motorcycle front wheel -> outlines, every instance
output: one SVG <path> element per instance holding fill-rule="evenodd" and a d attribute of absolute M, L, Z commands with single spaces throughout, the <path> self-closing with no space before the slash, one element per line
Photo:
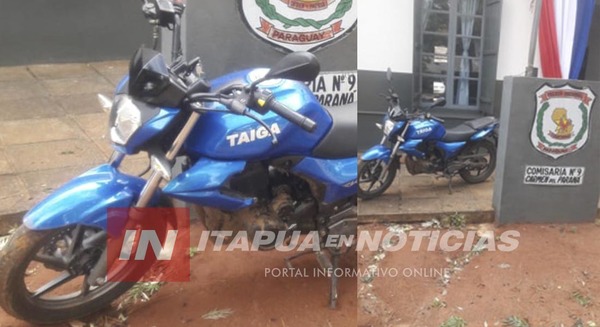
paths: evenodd
<path fill-rule="evenodd" d="M 115 281 L 106 281 L 106 276 L 99 286 L 91 286 L 88 281 L 91 270 L 100 261 L 107 242 L 92 247 L 86 240 L 103 233 L 101 229 L 82 225 L 73 225 L 58 229 L 38 231 L 29 229 L 22 224 L 16 231 L 0 252 L 0 307 L 16 318 L 36 324 L 55 324 L 67 322 L 82 318 L 106 308 L 116 299 L 132 287 L 134 282 L 116 282 L 120 280 L 131 280 L 132 276 L 141 276 L 150 269 L 154 261 L 148 260 L 125 262 L 119 263 L 117 271 L 112 275 Z M 164 234 L 160 230 L 159 237 L 164 239 Z M 136 225 L 133 229 L 142 227 Z"/>
<path fill-rule="evenodd" d="M 365 200 L 371 199 L 379 196 L 387 190 L 391 185 L 396 175 L 399 163 L 398 159 L 392 159 L 386 170 L 383 169 L 384 162 L 381 160 L 376 160 L 360 161 L 358 168 L 358 197 Z"/>

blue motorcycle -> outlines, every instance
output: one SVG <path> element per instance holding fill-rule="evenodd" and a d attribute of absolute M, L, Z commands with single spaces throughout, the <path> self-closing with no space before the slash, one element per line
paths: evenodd
<path fill-rule="evenodd" d="M 496 133 L 498 122 L 494 117 L 484 117 L 468 121 L 450 129 L 444 128 L 444 121 L 426 112 L 432 108 L 445 105 L 445 100 L 441 98 L 436 100 L 424 112 L 413 112 L 400 108 L 398 95 L 390 88 L 386 97 L 389 105 L 388 112 L 384 117 L 382 124 L 376 126 L 384 132 L 381 142 L 363 153 L 359 165 L 359 185 L 358 196 L 362 199 L 372 199 L 384 193 L 392 184 L 401 164 L 400 160 L 403 155 L 406 168 L 411 175 L 424 174 L 436 174 L 448 178 L 450 193 L 452 177 L 458 175 L 467 183 L 480 183 L 489 178 L 495 169 L 496 161 L 497 137 Z M 391 83 L 391 72 L 388 68 L 387 79 Z"/>
<path fill-rule="evenodd" d="M 356 147 L 356 107 L 326 108 L 321 105 L 305 84 L 318 76 L 320 66 L 315 56 L 307 52 L 290 53 L 269 69 L 251 69 L 230 74 L 208 82 L 201 77 L 199 59 L 186 62 L 183 58 L 181 44 L 181 19 L 185 6 L 178 2 L 156 0 L 144 3 L 143 12 L 156 29 L 167 27 L 173 31 L 172 64 L 168 65 L 162 54 L 154 49 L 140 48 L 131 59 L 129 73 L 117 87 L 114 99 L 102 98 L 102 103 L 110 109 L 109 128 L 114 154 L 108 163 L 92 169 L 61 187 L 27 213 L 20 228 L 16 231 L 0 253 L 0 306 L 12 316 L 38 324 L 53 324 L 77 319 L 102 309 L 130 288 L 132 283 L 107 282 L 107 209 L 114 208 L 171 206 L 173 198 L 196 208 L 209 230 L 247 231 L 250 236 L 258 231 L 289 232 L 317 231 L 322 243 L 331 235 L 350 237 L 356 233 L 357 170 Z M 149 153 L 151 173 L 148 179 L 125 174 L 118 169 L 124 157 L 143 151 Z M 342 248 L 324 246 L 316 253 L 318 261 L 329 268 L 336 268 Z M 50 281 L 27 283 L 32 263 L 49 269 L 57 275 Z M 335 306 L 337 295 L 337 278 L 331 274 L 330 306 Z M 150 268 L 140 266 L 123 268 L 137 270 Z M 271 250 L 276 244 L 269 244 L 260 249 Z"/>

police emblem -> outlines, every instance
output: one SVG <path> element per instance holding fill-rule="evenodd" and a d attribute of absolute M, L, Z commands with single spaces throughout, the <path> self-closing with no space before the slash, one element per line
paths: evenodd
<path fill-rule="evenodd" d="M 536 112 L 531 132 L 531 143 L 539 151 L 556 159 L 562 156 L 575 152 L 585 145 L 589 137 L 590 123 L 590 114 L 595 101 L 595 95 L 589 87 L 577 88 L 567 84 L 559 87 L 553 87 L 545 83 L 536 93 Z"/>
<path fill-rule="evenodd" d="M 355 28 L 357 20 L 357 13 L 355 0 L 238 0 L 238 4 L 242 17 L 252 33 L 261 39 L 285 51 L 309 51 L 319 49 L 341 39 Z"/>

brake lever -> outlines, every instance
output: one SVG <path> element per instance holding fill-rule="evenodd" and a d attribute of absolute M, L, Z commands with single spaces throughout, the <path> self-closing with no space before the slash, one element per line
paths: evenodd
<path fill-rule="evenodd" d="M 258 122 L 261 126 L 265 128 L 270 135 L 272 139 L 272 144 L 275 145 L 279 143 L 277 138 L 275 134 L 273 133 L 268 125 L 251 111 L 247 107 L 247 102 L 242 102 L 237 99 L 233 98 L 227 99 L 221 99 L 220 102 L 225 105 L 233 112 L 240 115 L 246 116 Z"/>
<path fill-rule="evenodd" d="M 261 126 L 265 128 L 270 135 L 272 139 L 272 143 L 273 145 L 277 145 L 279 143 L 277 138 L 275 134 L 271 131 L 270 127 L 262 120 L 260 118 L 250 111 L 245 111 L 244 115 L 254 120 L 260 124 Z"/>

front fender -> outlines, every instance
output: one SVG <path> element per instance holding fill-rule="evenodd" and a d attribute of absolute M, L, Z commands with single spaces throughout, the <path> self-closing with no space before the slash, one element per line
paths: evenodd
<path fill-rule="evenodd" d="M 29 211 L 25 216 L 23 222 L 26 227 L 33 230 L 45 230 L 58 228 L 74 224 L 80 224 L 97 227 L 107 229 L 107 208 L 121 208 L 130 207 L 137 198 L 145 184 L 145 180 L 119 172 L 116 168 L 109 165 L 101 165 L 77 177 L 61 187 Z"/>
<path fill-rule="evenodd" d="M 376 145 L 364 152 L 362 156 L 361 155 L 361 160 L 365 161 L 376 160 L 384 160 L 385 162 L 389 162 L 391 154 L 391 149 L 383 145 Z"/>

